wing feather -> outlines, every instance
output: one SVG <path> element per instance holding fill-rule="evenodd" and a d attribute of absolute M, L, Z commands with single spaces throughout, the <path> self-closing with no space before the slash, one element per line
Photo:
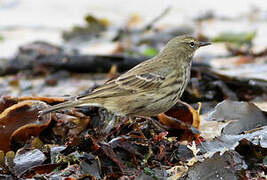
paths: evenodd
<path fill-rule="evenodd" d="M 85 100 L 85 99 L 110 97 L 121 96 L 126 95 L 130 93 L 137 93 L 145 91 L 149 91 L 156 88 L 159 88 L 162 83 L 165 79 L 165 77 L 161 75 L 152 73 L 145 73 L 143 74 L 135 75 L 121 76 L 114 80 L 108 82 L 101 86 L 97 88 L 92 92 L 88 94 L 81 96 L 77 97 L 77 99 L 81 99 Z"/>
<path fill-rule="evenodd" d="M 116 79 L 115 83 L 117 83 L 121 88 L 126 89 L 130 89 L 138 92 L 147 91 L 152 90 L 150 89 L 158 88 L 162 83 L 165 78 L 165 77 L 156 74 L 150 73 L 145 73 L 147 74 L 133 75 L 127 77 L 121 78 Z"/>

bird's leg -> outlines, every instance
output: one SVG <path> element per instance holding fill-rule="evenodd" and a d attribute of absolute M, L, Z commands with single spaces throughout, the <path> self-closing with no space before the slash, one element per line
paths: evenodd
<path fill-rule="evenodd" d="M 164 131 L 169 128 L 164 127 L 164 126 L 154 119 L 150 117 L 147 117 L 148 121 L 149 119 L 150 121 L 157 130 L 162 132 L 163 131 Z"/>
<path fill-rule="evenodd" d="M 128 116 L 128 117 L 130 124 L 132 124 L 135 130 L 136 129 L 140 135 L 140 138 L 145 139 L 147 139 L 143 133 L 138 125 L 137 123 L 136 125 L 136 122 L 133 118 L 132 116 Z"/>
<path fill-rule="evenodd" d="M 147 120 L 149 120 L 155 128 L 159 131 L 165 131 L 166 129 L 170 129 L 169 128 L 164 126 L 164 125 L 161 124 L 157 121 L 151 117 L 146 117 L 138 116 L 138 117 L 146 119 L 146 123 L 147 122 L 149 122 Z"/>
<path fill-rule="evenodd" d="M 122 124 L 126 123 L 128 120 L 128 118 L 124 118 L 122 123 L 119 123 L 120 119 L 120 117 L 116 116 L 116 121 L 115 119 L 116 124 L 119 124 L 115 126 L 114 130 L 113 130 L 108 134 L 106 134 L 104 138 L 106 139 L 107 138 L 115 133 L 119 134 L 120 130 L 121 130 Z"/>

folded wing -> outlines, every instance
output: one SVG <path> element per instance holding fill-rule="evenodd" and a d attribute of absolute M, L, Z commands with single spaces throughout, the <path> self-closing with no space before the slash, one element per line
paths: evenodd
<path fill-rule="evenodd" d="M 92 92 L 88 94 L 81 96 L 77 97 L 77 99 L 85 100 L 86 99 L 97 98 L 101 98 L 118 96 L 129 95 L 129 93 L 136 93 L 153 90 L 160 87 L 160 86 L 165 79 L 165 77 L 161 75 L 152 73 L 142 73 L 144 74 L 134 75 L 122 76 L 114 80 L 108 82 L 101 86 L 97 88 Z"/>

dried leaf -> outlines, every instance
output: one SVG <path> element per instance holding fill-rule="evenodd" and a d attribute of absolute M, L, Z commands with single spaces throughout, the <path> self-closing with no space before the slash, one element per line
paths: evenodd
<path fill-rule="evenodd" d="M 23 101 L 9 107 L 3 111 L 0 115 L 0 135 L 1 133 L 0 140 L 0 149 L 7 152 L 10 148 L 10 144 L 12 140 L 24 142 L 31 136 L 37 136 L 42 130 L 48 126 L 51 120 L 51 116 L 48 114 L 38 118 L 38 112 L 42 109 L 48 107 L 46 103 L 38 101 Z"/>
<path fill-rule="evenodd" d="M 15 174 L 18 175 L 25 171 L 26 170 L 34 166 L 42 164 L 45 161 L 46 157 L 40 150 L 36 149 L 32 150 L 25 152 L 22 150 L 23 151 L 18 151 L 14 159 L 15 170 Z"/>
<path fill-rule="evenodd" d="M 199 115 L 200 105 L 198 110 L 193 109 L 189 104 L 182 102 L 180 102 L 177 104 L 172 108 L 168 111 L 164 113 L 158 115 L 158 118 L 161 124 L 171 129 L 179 129 L 186 130 L 186 132 L 183 136 L 185 137 L 182 139 L 192 139 L 192 134 L 197 136 L 198 138 L 199 131 L 198 131 L 200 124 L 200 117 Z"/>
<path fill-rule="evenodd" d="M 239 175 L 241 169 L 246 167 L 246 166 L 242 158 L 237 152 L 232 151 L 226 153 L 222 156 L 219 155 L 219 153 L 215 154 L 212 158 L 208 159 L 203 162 L 199 162 L 189 169 L 186 176 L 185 177 L 180 179 L 192 180 L 199 179 L 207 180 L 216 179 L 228 179 L 235 180 L 239 179 L 237 175 L 238 173 Z"/>
<path fill-rule="evenodd" d="M 248 131 L 261 126 L 267 125 L 267 119 L 263 114 L 259 108 L 252 103 L 244 102 L 240 102 L 234 101 L 226 100 L 216 105 L 214 111 L 209 114 L 208 119 L 208 120 L 225 121 L 231 121 L 223 130 L 223 134 L 239 134 L 245 131 Z"/>
<path fill-rule="evenodd" d="M 37 174 L 48 174 L 54 170 L 62 165 L 63 164 L 45 164 L 41 165 L 33 166 L 28 169 L 21 174 L 20 173 L 19 178 L 31 178 Z"/>
<path fill-rule="evenodd" d="M 126 168 L 126 166 L 124 164 L 115 153 L 113 150 L 113 149 L 110 145 L 102 143 L 101 144 L 101 148 L 107 157 L 109 157 L 112 161 L 116 163 L 122 172 L 124 172 Z"/>

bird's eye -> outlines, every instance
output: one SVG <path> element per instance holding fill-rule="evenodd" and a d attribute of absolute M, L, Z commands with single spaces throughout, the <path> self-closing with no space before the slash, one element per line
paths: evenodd
<path fill-rule="evenodd" d="M 195 43 L 194 42 L 190 42 L 189 45 L 191 45 L 189 46 L 193 48 L 195 45 Z"/>

